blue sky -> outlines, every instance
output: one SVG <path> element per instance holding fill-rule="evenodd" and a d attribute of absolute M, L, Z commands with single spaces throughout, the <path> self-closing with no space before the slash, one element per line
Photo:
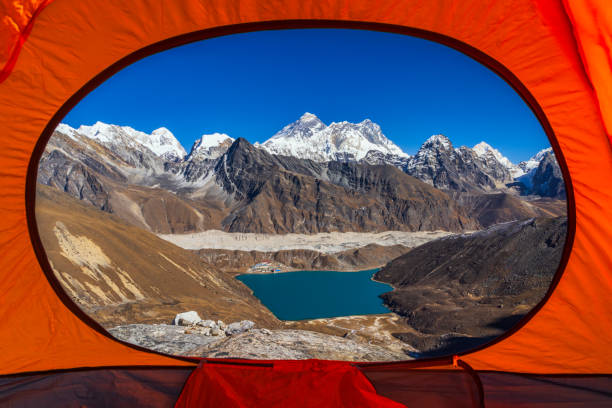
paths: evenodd
<path fill-rule="evenodd" d="M 538 151 L 550 145 L 537 119 L 513 89 L 494 73 L 468 57 L 443 45 L 402 35 L 358 30 L 324 29 L 301 29 L 247 33 L 206 40 L 169 50 L 146 58 L 122 70 L 85 97 L 62 121 L 74 127 L 99 121 L 129 126 L 147 132 L 163 126 L 171 130 L 188 151 L 196 138 L 206 133 L 221 132 L 253 142 L 266 140 L 285 125 L 294 121 L 307 111 L 315 114 L 325 123 L 344 120 L 358 122 L 368 118 L 380 125 L 384 134 L 408 153 L 413 154 L 424 140 L 433 134 L 444 133 L 454 144 L 471 146 L 485 140 L 515 162 L 529 158 Z"/>

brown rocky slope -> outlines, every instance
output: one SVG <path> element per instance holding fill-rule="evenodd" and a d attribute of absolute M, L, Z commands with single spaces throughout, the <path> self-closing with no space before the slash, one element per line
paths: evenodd
<path fill-rule="evenodd" d="M 119 218 L 96 209 L 52 188 L 38 185 L 36 211 L 38 229 L 49 260 L 60 283 L 77 304 L 98 321 L 107 327 L 127 323 L 167 323 L 180 311 L 195 310 L 207 318 L 233 321 L 248 319 L 266 327 L 275 327 L 279 321 L 241 283 L 210 265 L 203 262 L 197 254 L 175 246 L 142 229 L 124 224 Z"/>
<path fill-rule="evenodd" d="M 395 290 L 381 295 L 387 307 L 405 318 L 415 332 L 398 333 L 399 337 L 422 351 L 437 353 L 457 352 L 483 342 L 500 334 L 509 328 L 543 298 L 560 263 L 567 230 L 567 217 L 539 218 L 497 225 L 486 230 L 468 235 L 452 236 L 427 243 L 390 262 L 375 275 L 375 279 L 392 284 Z"/>

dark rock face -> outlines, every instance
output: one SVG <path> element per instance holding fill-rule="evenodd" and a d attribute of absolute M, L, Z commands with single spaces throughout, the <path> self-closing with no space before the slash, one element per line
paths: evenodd
<path fill-rule="evenodd" d="M 531 193 L 544 197 L 550 197 L 562 199 L 566 199 L 566 194 L 565 185 L 562 173 L 553 153 L 551 152 L 545 154 L 533 176 L 532 181 Z"/>
<path fill-rule="evenodd" d="M 388 164 L 398 168 L 405 171 L 411 158 L 392 154 L 385 154 L 379 151 L 370 150 L 366 155 L 361 161 L 371 165 L 381 165 Z"/>
<path fill-rule="evenodd" d="M 192 160 L 175 164 L 166 164 L 166 169 L 175 173 L 180 173 L 184 177 L 186 181 L 191 182 L 201 179 L 206 176 L 210 169 L 212 169 L 217 162 L 217 159 L 203 159 L 199 160 Z"/>
<path fill-rule="evenodd" d="M 408 174 L 441 190 L 465 192 L 483 192 L 495 190 L 499 186 L 512 181 L 512 177 L 507 169 L 492 157 L 479 157 L 473 150 L 466 147 L 455 149 L 449 139 L 441 135 L 436 135 L 428 139 L 421 147 L 417 153 L 408 163 L 404 170 Z"/>
<path fill-rule="evenodd" d="M 218 158 L 224 154 L 232 144 L 232 139 L 228 138 L 217 145 L 206 148 L 200 147 L 201 139 L 196 141 L 189 155 L 184 158 L 184 160 L 174 163 L 166 163 L 166 170 L 175 174 L 179 174 L 188 182 L 194 182 L 203 179 L 216 164 L 218 162 Z"/>
<path fill-rule="evenodd" d="M 274 156 L 253 146 L 244 139 L 238 139 L 220 159 L 215 168 L 217 182 L 240 203 L 224 221 L 225 229 L 232 232 L 269 232 L 280 233 L 291 232 L 308 233 L 338 231 L 369 231 L 400 230 L 413 231 L 441 229 L 451 231 L 477 228 L 478 224 L 468 216 L 448 195 L 409 176 L 389 165 L 373 166 L 361 163 L 336 161 L 320 163 L 290 157 Z"/>
<path fill-rule="evenodd" d="M 91 204 L 95 207 L 105 211 L 110 211 L 111 207 L 109 203 L 109 194 L 102 181 L 97 177 L 95 173 L 90 171 L 88 167 L 68 157 L 62 151 L 55 150 L 42 158 L 39 167 L 38 181 L 42 183 L 56 188 L 74 197 Z M 89 164 L 107 174 L 111 172 L 98 162 L 93 160 L 89 160 Z"/>
<path fill-rule="evenodd" d="M 539 302 L 546 292 L 559 265 L 565 241 L 567 226 L 567 217 L 552 218 L 538 218 L 498 225 L 477 233 L 440 239 L 423 245 L 390 262 L 375 275 L 376 279 L 393 285 L 395 290 L 382 295 L 385 304 L 395 312 L 405 317 L 408 323 L 423 334 L 421 340 L 425 345 L 441 347 L 446 342 L 442 337 L 451 333 L 458 337 L 489 338 L 506 330 L 521 316 Z"/>

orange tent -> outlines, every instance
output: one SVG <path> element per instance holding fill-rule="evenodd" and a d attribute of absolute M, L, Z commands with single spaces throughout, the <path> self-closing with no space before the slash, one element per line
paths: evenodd
<path fill-rule="evenodd" d="M 108 0 L 95 2 L 71 0 L 0 0 L 0 165 L 0 406 L 167 406 L 175 403 L 188 376 L 192 374 L 178 403 L 241 406 L 306 405 L 301 393 L 321 390 L 319 406 L 448 406 L 612 406 L 612 97 L 612 4 L 607 0 L 365 0 L 172 0 Z M 193 41 L 240 32 L 269 29 L 331 27 L 379 30 L 417 36 L 446 44 L 485 64 L 511 84 L 530 106 L 548 134 L 568 185 L 569 233 L 561 266 L 545 299 L 509 333 L 479 349 L 455 357 L 404 363 L 359 364 L 314 362 L 296 366 L 286 362 L 203 361 L 173 357 L 155 353 L 117 341 L 73 304 L 54 278 L 39 238 L 34 215 L 35 184 L 38 161 L 50 134 L 70 108 L 98 84 L 128 64 L 153 53 Z M 261 399 L 266 382 L 281 387 L 274 400 Z M 235 391 L 259 400 L 239 402 Z M 246 388 L 239 378 L 260 378 Z M 329 379 L 326 386 L 318 389 L 318 377 Z M 246 372 L 259 369 L 257 376 Z"/>

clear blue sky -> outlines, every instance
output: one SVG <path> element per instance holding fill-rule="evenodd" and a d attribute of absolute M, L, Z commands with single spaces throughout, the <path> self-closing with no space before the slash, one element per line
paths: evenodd
<path fill-rule="evenodd" d="M 516 163 L 550 145 L 537 119 L 513 89 L 494 73 L 468 57 L 443 45 L 402 35 L 358 30 L 323 29 L 301 29 L 249 33 L 211 39 L 169 50 L 146 58 L 122 70 L 92 92 L 69 113 L 64 122 L 74 127 L 99 121 L 129 126 L 147 132 L 163 126 L 171 130 L 188 151 L 194 141 L 204 133 L 221 132 L 253 142 L 263 142 L 284 126 L 300 117 L 306 111 L 316 114 L 325 123 L 344 120 L 356 122 L 369 118 L 381 126 L 383 133 L 408 153 L 413 154 L 428 136 L 439 133 L 446 134 L 455 145 L 473 145 L 484 139 Z"/>

